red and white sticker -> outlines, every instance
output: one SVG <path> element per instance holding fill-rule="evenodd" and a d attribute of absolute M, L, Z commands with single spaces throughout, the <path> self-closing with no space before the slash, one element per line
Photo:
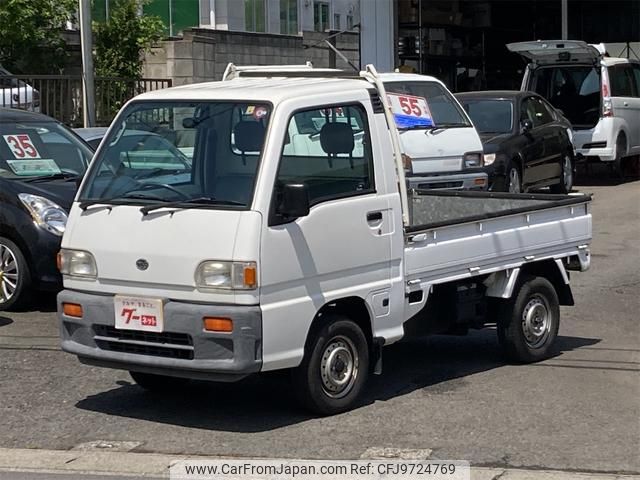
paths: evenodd
<path fill-rule="evenodd" d="M 39 159 L 41 158 L 40 154 L 31 140 L 28 134 L 13 134 L 11 135 L 3 135 L 3 139 L 16 159 Z"/>
<path fill-rule="evenodd" d="M 114 296 L 115 327 L 118 329 L 158 332 L 163 332 L 163 304 L 162 300 L 145 298 Z"/>
<path fill-rule="evenodd" d="M 389 93 L 388 97 L 394 113 L 417 117 L 428 118 L 432 118 L 431 113 L 425 98 L 424 97 L 420 97 L 405 95 L 393 94 Z"/>

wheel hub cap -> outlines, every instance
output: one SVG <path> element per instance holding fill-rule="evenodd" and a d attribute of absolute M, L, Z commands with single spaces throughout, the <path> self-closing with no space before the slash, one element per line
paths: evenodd
<path fill-rule="evenodd" d="M 320 372 L 325 393 L 331 397 L 336 398 L 341 398 L 348 394 L 356 380 L 358 369 L 358 364 L 357 351 L 351 341 L 345 337 L 336 337 L 328 343 L 323 353 L 320 368 Z"/>
<path fill-rule="evenodd" d="M 16 257 L 12 251 L 4 245 L 0 245 L 0 303 L 4 303 L 14 296 L 17 287 L 18 281 L 18 269 Z"/>
<path fill-rule="evenodd" d="M 538 297 L 533 297 L 527 304 L 524 309 L 522 319 L 522 327 L 526 342 L 531 348 L 536 348 L 544 344 L 548 337 L 550 332 L 551 320 L 548 307 L 543 299 Z"/>

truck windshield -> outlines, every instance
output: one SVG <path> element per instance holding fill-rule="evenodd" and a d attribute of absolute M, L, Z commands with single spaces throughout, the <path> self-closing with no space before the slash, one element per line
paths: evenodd
<path fill-rule="evenodd" d="M 395 81 L 393 82 L 384 82 L 385 88 L 388 93 L 402 94 L 425 98 L 432 116 L 433 122 L 436 128 L 461 127 L 469 127 L 470 123 L 456 102 L 453 96 L 443 87 L 439 83 L 431 81 Z"/>
<path fill-rule="evenodd" d="M 140 102 L 132 104 L 118 116 L 93 163 L 80 196 L 82 202 L 139 204 L 150 205 L 163 202 L 184 203 L 185 207 L 230 208 L 247 209 L 251 202 L 255 178 L 262 151 L 263 142 L 272 107 L 265 102 L 226 102 Z"/>

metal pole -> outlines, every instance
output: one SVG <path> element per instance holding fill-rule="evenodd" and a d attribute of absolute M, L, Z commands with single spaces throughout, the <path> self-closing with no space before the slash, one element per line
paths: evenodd
<path fill-rule="evenodd" d="M 79 0 L 79 6 L 81 37 L 83 100 L 83 119 L 84 127 L 90 127 L 95 126 L 95 100 L 94 71 L 92 53 L 91 6 L 91 0 Z"/>
<path fill-rule="evenodd" d="M 561 36 L 563 40 L 568 39 L 568 0 L 561 0 Z"/>

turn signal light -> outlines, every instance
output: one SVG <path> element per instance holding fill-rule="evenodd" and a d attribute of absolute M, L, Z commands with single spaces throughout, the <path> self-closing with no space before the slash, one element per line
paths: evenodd
<path fill-rule="evenodd" d="M 208 317 L 204 317 L 203 321 L 204 323 L 204 328 L 206 331 L 217 332 L 233 332 L 233 324 L 232 320 L 228 318 Z"/>
<path fill-rule="evenodd" d="M 78 304 L 72 303 L 63 303 L 63 311 L 64 315 L 77 318 L 81 318 L 83 317 L 83 313 L 82 306 Z"/>
<path fill-rule="evenodd" d="M 484 186 L 486 182 L 487 181 L 483 178 L 478 178 L 474 179 L 474 185 L 479 185 Z"/>
<path fill-rule="evenodd" d="M 245 266 L 243 274 L 244 280 L 244 286 L 247 288 L 255 288 L 257 284 L 256 266 Z"/>

